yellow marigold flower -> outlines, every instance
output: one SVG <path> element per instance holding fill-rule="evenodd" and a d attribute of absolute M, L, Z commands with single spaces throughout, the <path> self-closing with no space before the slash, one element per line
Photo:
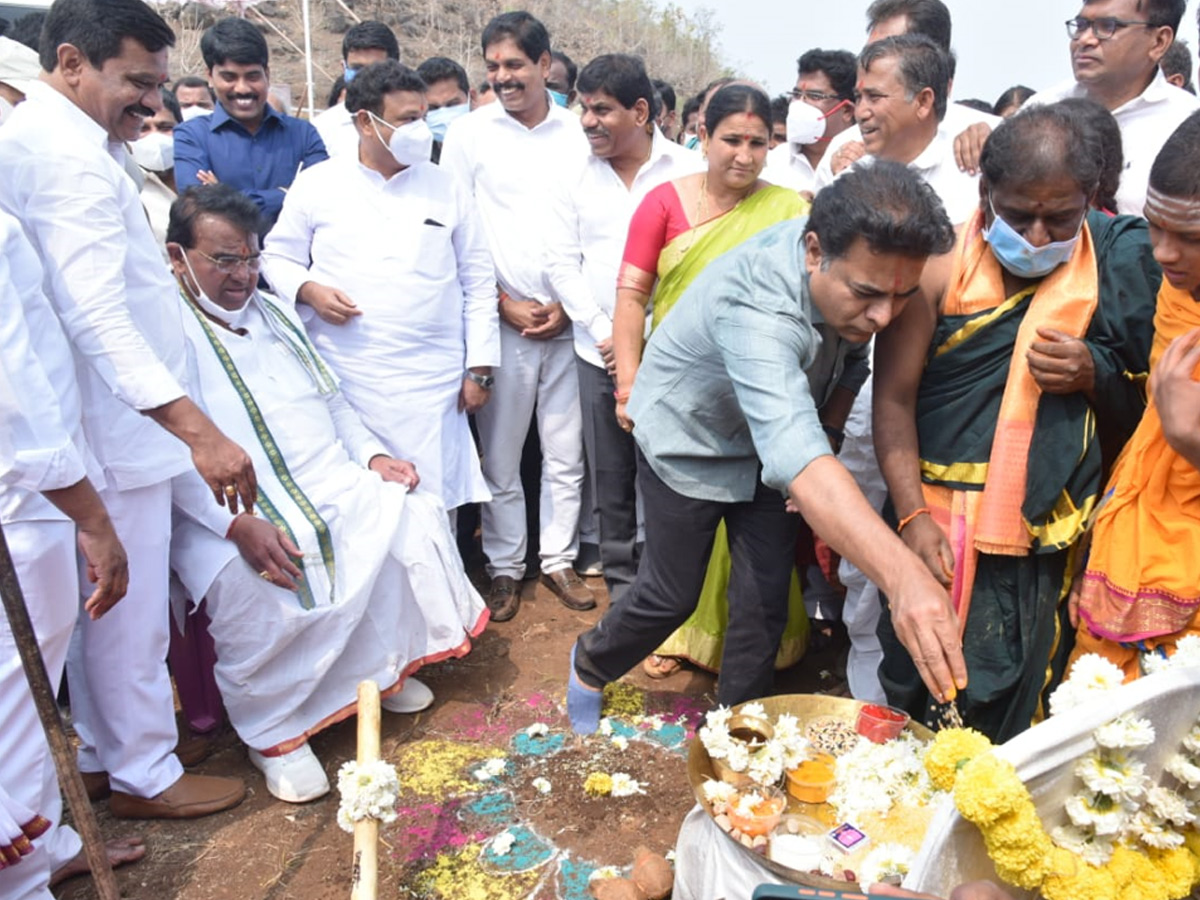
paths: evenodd
<path fill-rule="evenodd" d="M 1142 864 L 1150 862 L 1145 855 L 1134 850 L 1122 843 L 1116 843 L 1107 868 L 1113 876 L 1118 891 L 1124 891 L 1127 885 L 1137 881 L 1142 873 Z"/>
<path fill-rule="evenodd" d="M 1039 826 L 1036 830 L 1025 832 L 1025 840 L 1008 843 L 996 843 L 991 840 L 989 832 L 985 829 L 985 840 L 989 856 L 995 864 L 998 874 L 1006 881 L 1027 890 L 1037 889 L 1048 872 L 1049 861 L 1053 845 L 1048 836 Z"/>
<path fill-rule="evenodd" d="M 1151 862 L 1158 870 L 1166 883 L 1166 896 L 1170 898 L 1181 898 L 1189 896 L 1195 881 L 1195 861 L 1191 852 L 1185 846 L 1166 850 L 1151 849 L 1148 854 Z"/>
<path fill-rule="evenodd" d="M 1192 856 L 1196 871 L 1194 875 L 1195 881 L 1200 882 L 1200 833 L 1190 828 L 1184 830 L 1185 846 Z"/>
<path fill-rule="evenodd" d="M 967 728 L 950 728 L 938 732 L 927 753 L 925 760 L 925 767 L 935 787 L 941 790 L 952 791 L 959 768 L 969 760 L 990 750 L 993 744 L 985 735 L 973 729 Z"/>
<path fill-rule="evenodd" d="M 1011 764 L 998 758 L 991 752 L 971 760 L 961 768 L 954 789 L 954 795 L 957 808 L 965 818 L 983 829 L 1001 817 L 1031 803 L 1030 795 Z"/>
<path fill-rule="evenodd" d="M 1098 868 L 1089 865 L 1069 851 L 1056 847 L 1052 850 L 1050 871 L 1041 886 L 1041 892 L 1045 900 L 1109 900 L 1117 896 L 1117 888 L 1112 874 L 1107 867 Z"/>
<path fill-rule="evenodd" d="M 606 773 L 600 772 L 592 772 L 586 778 L 584 784 L 584 790 L 587 795 L 593 797 L 599 797 L 610 796 L 612 789 L 612 777 Z"/>
<path fill-rule="evenodd" d="M 1050 839 L 1032 803 L 1022 805 L 1012 812 L 1000 817 L 984 830 L 988 844 L 1013 847 L 1037 842 L 1048 850 Z"/>

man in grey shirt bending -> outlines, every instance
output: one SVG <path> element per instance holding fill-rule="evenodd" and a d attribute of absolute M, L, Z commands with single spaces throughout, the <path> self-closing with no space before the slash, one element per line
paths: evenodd
<path fill-rule="evenodd" d="M 865 355 L 871 336 L 888 324 L 918 290 L 927 258 L 950 251 L 955 234 L 939 199 L 919 178 L 898 164 L 881 163 L 845 175 L 819 195 L 809 217 L 772 226 L 712 263 L 678 302 L 648 342 L 628 406 L 639 451 L 638 468 L 645 506 L 645 547 L 632 593 L 578 640 L 573 651 L 568 704 L 574 730 L 586 734 L 597 728 L 602 685 L 619 678 L 686 620 L 696 606 L 716 528 L 725 518 L 732 562 L 728 593 L 730 614 L 717 701 L 728 706 L 770 693 L 775 655 L 786 621 L 788 588 L 800 513 L 823 538 L 885 589 L 894 610 L 903 609 L 909 646 L 934 695 L 949 698 L 967 681 L 959 639 L 945 591 L 872 509 L 830 448 L 866 375 Z"/>

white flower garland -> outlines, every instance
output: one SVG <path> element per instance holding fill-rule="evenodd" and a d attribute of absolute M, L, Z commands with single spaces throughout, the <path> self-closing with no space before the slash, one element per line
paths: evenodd
<path fill-rule="evenodd" d="M 726 707 L 719 707 L 707 715 L 706 724 L 699 729 L 698 735 L 710 758 L 722 760 L 734 772 L 745 773 L 759 785 L 774 785 L 780 782 L 786 770 L 794 769 L 811 757 L 810 743 L 803 735 L 796 716 L 785 713 L 779 715 L 773 724 L 773 737 L 762 746 L 751 752 L 747 745 L 731 736 L 728 725 L 733 711 Z M 765 708 L 760 703 L 752 702 L 741 706 L 740 715 L 767 719 Z"/>
<path fill-rule="evenodd" d="M 395 806 L 399 796 L 399 782 L 395 767 L 383 759 L 360 765 L 353 760 L 342 765 L 338 773 L 337 784 L 341 799 L 337 815 L 338 826 L 347 832 L 353 832 L 355 823 L 372 818 L 388 825 L 396 820 Z"/>
<path fill-rule="evenodd" d="M 902 806 L 922 806 L 928 803 L 935 791 L 924 765 L 925 745 L 906 731 L 895 739 L 879 745 L 862 736 L 847 753 L 837 759 L 835 764 L 836 786 L 828 801 L 836 809 L 839 821 L 860 822 L 865 813 L 886 814 L 897 802 Z"/>

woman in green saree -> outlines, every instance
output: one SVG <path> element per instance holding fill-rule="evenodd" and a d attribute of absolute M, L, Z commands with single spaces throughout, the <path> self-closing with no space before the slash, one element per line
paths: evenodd
<path fill-rule="evenodd" d="M 644 342 L 647 306 L 653 296 L 651 328 L 656 327 L 688 287 L 711 261 L 769 226 L 805 214 L 810 204 L 793 191 L 769 185 L 759 179 L 768 147 L 771 122 L 770 100 L 758 86 L 737 82 L 718 88 L 702 112 L 699 133 L 708 165 L 705 171 L 666 183 L 649 192 L 633 216 L 618 282 L 612 342 L 615 357 L 617 417 L 628 431 L 632 426 L 625 414 L 625 406 L 640 363 Z M 644 663 L 647 673 L 661 678 L 677 669 L 681 658 L 710 671 L 718 671 L 728 619 L 727 586 L 731 567 L 723 523 L 717 532 L 699 604 L 694 614 Z M 809 627 L 798 580 L 794 574 L 789 600 L 789 618 L 776 661 L 776 668 L 791 666 L 805 653 Z"/>

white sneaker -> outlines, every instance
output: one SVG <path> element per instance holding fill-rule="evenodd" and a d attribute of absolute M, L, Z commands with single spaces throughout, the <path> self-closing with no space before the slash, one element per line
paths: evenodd
<path fill-rule="evenodd" d="M 382 699 L 381 704 L 382 708 L 392 713 L 411 714 L 425 710 L 433 704 L 434 700 L 433 692 L 425 684 L 410 676 L 406 680 L 400 691 Z"/>
<path fill-rule="evenodd" d="M 330 791 L 330 785 L 322 766 L 310 747 L 307 742 L 297 749 L 281 756 L 267 757 L 252 749 L 248 750 L 251 762 L 264 774 L 268 791 L 275 797 L 286 802 L 301 803 L 317 799 Z"/>

